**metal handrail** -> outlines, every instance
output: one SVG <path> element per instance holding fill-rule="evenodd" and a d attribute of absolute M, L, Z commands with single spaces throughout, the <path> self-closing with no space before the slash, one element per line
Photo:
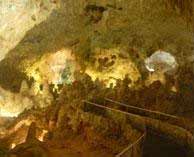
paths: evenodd
<path fill-rule="evenodd" d="M 127 107 L 128 108 L 135 109 L 140 111 L 144 111 L 148 113 L 157 114 L 155 115 L 160 115 L 172 118 L 177 119 L 181 119 L 179 117 L 172 115 L 157 111 L 150 110 L 138 107 L 129 105 L 116 101 L 112 100 L 108 98 L 105 98 L 106 101 L 107 99 L 107 101 L 115 103 L 121 106 Z"/>
<path fill-rule="evenodd" d="M 138 143 L 142 142 L 143 138 L 144 140 L 146 136 L 146 131 L 142 136 L 138 138 L 135 142 L 131 144 L 121 152 L 114 157 L 120 157 L 125 154 L 125 153 L 131 149 L 133 149 L 135 145 L 140 144 Z"/>
<path fill-rule="evenodd" d="M 192 126 L 187 126 L 186 123 L 187 125 L 186 119 L 185 119 L 181 117 L 176 116 L 161 112 L 157 111 L 150 110 L 141 108 L 139 107 L 133 106 L 116 101 L 108 98 L 103 99 L 105 100 L 112 103 L 116 104 L 120 106 L 127 107 L 125 108 L 133 110 L 131 111 L 127 111 L 133 114 L 139 115 L 142 116 L 150 117 L 151 118 L 160 120 L 165 121 L 169 120 L 168 121 L 168 123 L 174 125 L 181 127 L 189 131 L 193 131 L 194 130 L 190 127 Z"/>
<path fill-rule="evenodd" d="M 186 138 L 180 139 L 183 140 L 184 145 L 187 144 L 190 146 L 192 145 L 191 141 L 193 141 L 193 138 L 191 130 L 184 125 L 186 123 L 181 123 L 185 121 L 181 121 L 186 119 L 177 117 L 176 121 L 170 121 L 164 123 L 169 123 L 169 125 L 175 126 L 175 130 L 177 126 L 178 128 L 182 128 L 184 133 L 183 133 Z M 108 107 L 109 104 L 104 104 L 102 105 L 98 104 L 85 100 L 84 101 L 84 102 L 101 108 L 110 110 L 115 111 L 121 113 L 125 113 L 123 114 L 130 116 L 130 117 L 139 118 L 148 118 L 152 119 L 151 118 L 149 114 L 148 117 L 144 116 L 146 115 L 142 116 L 141 114 L 134 113 L 131 113 L 131 112 L 119 109 L 112 108 L 112 106 L 110 106 Z M 137 151 L 134 152 L 133 149 L 134 144 L 135 146 L 135 143 L 134 143 L 129 146 L 122 151 L 124 153 L 120 156 L 115 156 L 118 157 L 123 157 L 130 156 L 130 154 L 136 154 Z M 120 103 L 118 104 L 122 104 L 122 106 L 128 107 L 128 105 Z M 136 151 L 136 149 L 141 148 L 139 147 L 134 147 Z M 170 115 L 171 119 L 175 118 L 172 116 L 172 117 Z M 158 121 L 163 121 L 160 119 L 156 121 Z M 158 113 L 153 111 L 155 114 Z M 146 110 L 142 110 L 140 111 L 144 111 Z M 130 149 L 132 149 L 131 151 L 130 153 Z M 137 145 L 138 142 L 136 142 Z M 134 107 L 137 108 L 139 107 Z M 114 105 L 113 107 L 115 107 Z M 156 118 L 154 119 L 156 120 Z M 189 142 L 188 140 L 189 138 Z"/>
<path fill-rule="evenodd" d="M 133 116 L 138 116 L 127 112 L 116 109 L 112 108 L 102 105 L 95 103 L 85 100 L 81 100 L 84 102 L 88 104 L 90 104 L 100 108 L 105 109 L 111 110 L 119 113 L 124 113 L 122 114 Z"/>
<path fill-rule="evenodd" d="M 127 151 L 132 150 L 135 146 L 141 142 L 142 142 L 143 138 L 144 140 L 146 136 L 146 132 L 144 132 L 143 135 L 138 138 L 135 142 L 131 144 L 118 154 L 114 157 L 122 157 L 122 155 L 124 155 Z M 85 100 L 81 100 L 84 102 L 88 104 L 93 105 L 100 108 L 105 109 L 106 109 L 120 113 L 122 113 L 126 115 L 130 115 L 130 116 L 133 114 L 127 113 L 127 112 L 112 108 L 105 106 L 95 103 Z"/>

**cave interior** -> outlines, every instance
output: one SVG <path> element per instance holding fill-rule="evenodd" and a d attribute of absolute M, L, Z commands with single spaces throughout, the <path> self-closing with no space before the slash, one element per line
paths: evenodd
<path fill-rule="evenodd" d="M 157 157 L 194 157 L 194 0 L 108 0 L 0 0 L 0 157 Z"/>

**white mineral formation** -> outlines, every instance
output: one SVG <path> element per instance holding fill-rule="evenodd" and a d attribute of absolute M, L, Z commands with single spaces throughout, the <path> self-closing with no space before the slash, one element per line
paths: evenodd
<path fill-rule="evenodd" d="M 178 66 L 178 65 L 174 56 L 167 52 L 163 51 L 159 51 L 161 50 L 155 52 L 155 53 L 145 60 L 145 65 L 148 70 L 148 71 L 152 72 L 163 73 L 168 72 L 172 72 L 176 70 Z"/>
<path fill-rule="evenodd" d="M 49 0 L 0 0 L 0 60 L 2 60 L 8 51 L 12 49 L 19 43 L 26 33 L 26 32 L 32 28 L 36 25 L 45 20 L 56 6 L 56 4 Z"/>
<path fill-rule="evenodd" d="M 20 93 L 13 93 L 4 89 L 0 87 L 0 117 L 16 117 L 26 109 L 29 109 L 33 107 L 38 107 L 42 108 L 46 107 L 52 103 L 53 98 L 49 91 L 48 92 L 48 88 L 44 88 L 46 89 L 41 92 L 43 93 L 31 93 L 32 88 L 29 88 L 26 82 L 27 81 L 23 81 L 21 85 Z"/>

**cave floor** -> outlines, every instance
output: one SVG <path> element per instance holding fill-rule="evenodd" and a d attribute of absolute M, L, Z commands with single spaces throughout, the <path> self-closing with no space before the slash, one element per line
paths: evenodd
<path fill-rule="evenodd" d="M 77 151 L 68 149 L 53 149 L 49 151 L 51 152 L 50 153 L 49 157 L 87 157 L 85 156 L 90 157 L 112 157 L 114 156 L 109 153 L 105 151 L 101 150 L 102 151 L 98 150 L 92 150 L 94 151 L 88 150 L 83 151 L 85 152 L 81 151 Z"/>
<path fill-rule="evenodd" d="M 76 137 L 76 138 L 69 140 L 68 140 L 64 142 L 62 147 L 59 148 L 55 147 L 55 148 L 53 147 L 49 148 L 49 157 L 114 157 L 114 153 L 110 150 L 101 146 L 93 146 L 86 141 L 82 138 L 80 137 Z"/>

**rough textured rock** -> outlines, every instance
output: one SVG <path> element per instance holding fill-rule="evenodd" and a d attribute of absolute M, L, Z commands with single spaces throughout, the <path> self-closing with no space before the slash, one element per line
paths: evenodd
<path fill-rule="evenodd" d="M 27 137 L 25 142 L 21 144 L 16 146 L 15 148 L 10 151 L 11 156 L 13 154 L 17 157 L 36 157 L 34 156 L 43 157 L 48 157 L 48 151 L 44 145 L 37 139 L 36 138 L 36 124 L 33 122 L 30 126 L 28 132 Z"/>
<path fill-rule="evenodd" d="M 64 48 L 68 48 L 72 49 L 84 70 L 89 66 L 93 66 L 94 60 L 94 56 L 97 52 L 96 50 L 117 48 L 119 51 L 119 56 L 127 59 L 129 58 L 133 60 L 141 74 L 144 73 L 142 64 L 145 57 L 148 56 L 157 50 L 162 49 L 171 53 L 177 57 L 178 62 L 184 62 L 184 58 L 192 53 L 193 49 L 193 42 L 192 29 L 186 20 L 180 15 L 179 11 L 167 8 L 165 2 L 153 0 L 154 1 L 129 1 L 125 0 L 97 1 L 89 1 L 81 0 L 78 2 L 74 0 L 63 0 L 60 4 L 60 8 L 52 12 L 48 19 L 28 31 L 22 40 L 14 49 L 10 51 L 6 58 L 0 63 L 0 84 L 4 84 L 4 87 L 17 91 L 18 86 L 21 82 L 21 78 L 25 77 L 24 71 L 35 62 L 44 54 L 49 53 L 53 53 Z M 11 76 L 6 75 L 6 73 L 13 73 L 13 68 L 17 73 L 18 79 L 16 80 Z M 16 83 L 16 90 L 11 86 Z M 17 66 L 13 66 L 13 60 L 15 61 Z"/>
<path fill-rule="evenodd" d="M 13 93 L 2 88 L 0 88 L 0 95 L 1 93 L 0 100 L 0 116 L 11 117 L 16 117 L 26 109 L 29 109 L 33 107 L 38 108 L 36 107 L 41 107 L 41 108 L 49 106 L 53 100 L 53 96 L 52 95 L 49 91 L 49 89 L 46 89 L 44 85 L 44 91 L 38 91 L 37 93 L 36 87 L 34 90 L 33 85 L 30 89 L 26 81 L 23 81 L 22 84 L 20 91 L 20 93 Z"/>
<path fill-rule="evenodd" d="M 6 54 L 7 53 L 16 46 L 25 35 L 25 33 L 36 25 L 40 23 L 45 20 L 56 6 L 51 1 L 47 0 L 46 1 L 40 0 L 32 1 L 34 0 L 18 0 L 14 1 L 10 0 L 2 0 L 0 3 L 0 48 L 1 46 L 0 53 L 0 60 L 2 60 Z"/>

